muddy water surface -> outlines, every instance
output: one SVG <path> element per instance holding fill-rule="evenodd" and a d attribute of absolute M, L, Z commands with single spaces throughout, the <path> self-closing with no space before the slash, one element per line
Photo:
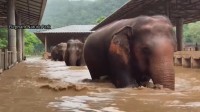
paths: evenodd
<path fill-rule="evenodd" d="M 91 82 L 89 73 L 86 67 L 67 67 L 64 62 L 53 62 L 49 60 L 46 61 L 39 58 L 30 58 L 26 61 L 18 64 L 16 66 L 0 75 L 0 112 L 69 112 L 138 112 L 200 112 L 200 69 L 190 69 L 179 67 L 175 67 L 176 71 L 176 80 L 175 91 L 171 91 L 166 89 L 160 90 L 155 90 L 147 88 L 135 88 L 115 89 L 112 84 L 104 82 Z"/>

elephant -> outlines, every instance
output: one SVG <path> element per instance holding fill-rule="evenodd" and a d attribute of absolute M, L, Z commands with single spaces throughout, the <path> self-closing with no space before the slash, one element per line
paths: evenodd
<path fill-rule="evenodd" d="M 58 44 L 57 45 L 52 47 L 51 52 L 51 54 L 52 60 L 57 61 L 57 60 L 60 61 L 64 61 L 65 53 L 65 52 L 67 48 L 67 43 L 62 42 Z"/>
<path fill-rule="evenodd" d="M 56 49 L 57 47 L 58 55 L 58 60 L 60 61 L 64 61 L 65 56 L 66 52 L 65 54 L 67 47 L 67 43 L 63 42 L 62 42 L 58 44 L 57 43 Z"/>
<path fill-rule="evenodd" d="M 58 51 L 56 46 L 53 46 L 51 49 L 51 57 L 53 61 L 57 61 L 58 59 Z"/>
<path fill-rule="evenodd" d="M 175 72 L 173 66 L 173 54 L 176 49 L 176 41 L 175 34 L 173 30 L 173 26 L 171 22 L 167 17 L 160 15 L 155 15 L 153 16 L 139 16 L 134 18 L 124 19 L 118 20 L 113 22 L 98 29 L 94 32 L 89 35 L 86 40 L 84 46 L 84 56 L 85 62 L 89 70 L 92 80 L 99 80 L 103 76 L 108 76 L 111 83 L 113 83 L 116 88 L 134 87 L 138 87 L 144 84 L 144 83 L 148 83 L 151 78 L 154 84 L 161 85 L 165 88 L 170 88 L 168 89 L 174 90 L 175 82 Z"/>
<path fill-rule="evenodd" d="M 65 57 L 65 62 L 67 66 L 84 66 L 85 64 L 83 56 L 83 45 L 84 45 L 80 40 L 76 39 L 71 39 L 67 41 L 67 48 L 65 54 L 66 52 Z"/>

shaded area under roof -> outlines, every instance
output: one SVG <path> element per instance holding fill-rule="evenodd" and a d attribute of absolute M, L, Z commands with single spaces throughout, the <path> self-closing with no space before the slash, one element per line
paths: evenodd
<path fill-rule="evenodd" d="M 44 8 L 45 10 L 47 0 L 16 0 L 15 7 L 16 5 L 16 13 L 21 15 L 22 26 L 23 25 L 36 25 L 40 24 L 44 11 Z M 7 16 L 8 4 L 8 0 L 0 0 L 0 26 L 2 27 L 6 27 L 7 25 Z"/>
<path fill-rule="evenodd" d="M 53 46 L 61 42 L 66 42 L 70 39 L 78 39 L 82 41 L 83 42 L 84 42 L 88 35 L 94 31 L 89 31 L 96 25 L 72 25 L 64 27 L 48 30 L 46 31 L 36 32 L 35 31 L 36 36 L 43 42 L 41 43 L 45 43 L 45 36 L 47 40 L 47 45 L 49 49 L 51 45 L 52 46 Z"/>
<path fill-rule="evenodd" d="M 173 24 L 176 25 L 176 18 L 184 18 L 184 21 L 182 21 L 186 24 L 187 23 L 194 22 L 200 20 L 200 0 L 131 0 L 128 2 L 123 6 L 96 26 L 91 30 L 95 30 L 114 21 L 122 19 L 131 18 L 136 17 L 142 15 L 168 15 Z"/>

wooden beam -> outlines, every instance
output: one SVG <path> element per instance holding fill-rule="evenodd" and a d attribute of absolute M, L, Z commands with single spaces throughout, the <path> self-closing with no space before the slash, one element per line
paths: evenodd
<path fill-rule="evenodd" d="M 17 33 L 17 61 L 20 62 L 22 61 L 22 29 L 16 29 Z M 17 17 L 17 25 L 21 25 L 21 16 L 18 12 Z"/>
<path fill-rule="evenodd" d="M 178 51 L 182 51 L 183 45 L 182 47 L 183 37 L 183 19 L 181 18 L 177 18 L 177 19 L 176 23 L 177 21 L 176 25 L 176 29 L 177 43 L 177 49 Z"/>
<path fill-rule="evenodd" d="M 12 62 L 16 63 L 15 62 L 17 61 L 16 48 L 16 30 L 14 29 L 9 29 L 8 27 L 8 48 L 10 52 L 11 50 L 13 54 L 12 58 Z M 15 2 L 17 1 L 13 0 L 8 0 L 8 26 L 11 25 L 15 25 Z"/>

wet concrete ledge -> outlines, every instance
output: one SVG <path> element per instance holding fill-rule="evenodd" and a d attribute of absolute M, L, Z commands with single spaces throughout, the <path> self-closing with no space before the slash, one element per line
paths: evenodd
<path fill-rule="evenodd" d="M 200 68 L 200 51 L 177 51 L 179 52 L 175 52 L 174 55 L 174 65 L 177 66 L 182 66 L 188 68 Z"/>

